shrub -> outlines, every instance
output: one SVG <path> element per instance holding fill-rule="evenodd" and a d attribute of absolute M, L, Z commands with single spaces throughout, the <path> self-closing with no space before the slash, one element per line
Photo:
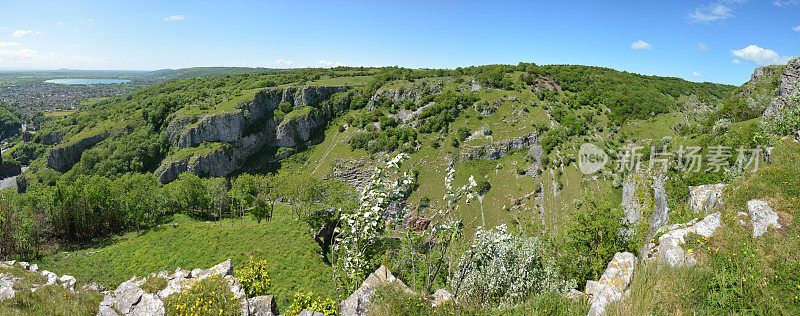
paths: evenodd
<path fill-rule="evenodd" d="M 566 291 L 575 287 L 574 281 L 566 282 L 560 278 L 555 259 L 544 255 L 544 244 L 537 237 L 523 237 L 507 234 L 505 226 L 501 226 L 493 230 L 479 230 L 472 241 L 469 248 L 458 261 L 451 283 L 455 296 L 468 305 L 481 307 L 485 306 L 512 305 L 537 294 L 556 291 Z"/>
<path fill-rule="evenodd" d="M 220 276 L 211 276 L 195 283 L 193 286 L 180 292 L 167 297 L 164 303 L 166 315 L 241 315 L 240 300 L 233 296 L 230 287 L 224 279 Z"/>
<path fill-rule="evenodd" d="M 480 195 L 484 195 L 491 189 L 491 185 L 488 181 L 484 180 L 477 182 L 476 192 Z"/>
<path fill-rule="evenodd" d="M 628 251 L 636 254 L 636 246 L 631 237 L 626 234 L 631 228 L 624 219 L 625 215 L 622 211 L 597 202 L 598 198 L 589 198 L 587 203 L 573 213 L 572 218 L 566 230 L 566 235 L 562 237 L 564 245 L 558 248 L 563 250 L 560 259 L 560 265 L 565 276 L 576 279 L 579 284 L 583 285 L 588 280 L 597 280 L 605 270 L 615 253 Z"/>
<path fill-rule="evenodd" d="M 287 315 L 292 316 L 297 315 L 304 310 L 322 313 L 327 316 L 336 316 L 337 308 L 336 302 L 328 298 L 324 299 L 316 295 L 312 292 L 307 293 L 297 292 L 294 297 L 294 300 L 287 313 Z"/>
<path fill-rule="evenodd" d="M 234 271 L 236 275 L 246 292 L 248 297 L 255 297 L 269 294 L 270 284 L 270 277 L 267 268 L 267 260 L 256 260 L 251 256 L 249 259 L 248 264 L 240 269 Z"/>

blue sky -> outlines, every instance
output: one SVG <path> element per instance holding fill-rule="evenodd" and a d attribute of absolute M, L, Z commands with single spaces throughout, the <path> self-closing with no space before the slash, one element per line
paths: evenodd
<path fill-rule="evenodd" d="M 753 68 L 760 65 L 785 62 L 788 56 L 800 56 L 800 0 L 642 1 L 449 1 L 442 0 L 324 1 L 2 1 L 0 5 L 0 69 L 106 69 L 147 70 L 201 66 L 293 67 L 351 65 L 444 68 L 499 63 L 535 62 L 539 64 L 578 64 L 604 66 L 637 73 L 680 77 L 688 80 L 740 84 L 748 80 Z"/>

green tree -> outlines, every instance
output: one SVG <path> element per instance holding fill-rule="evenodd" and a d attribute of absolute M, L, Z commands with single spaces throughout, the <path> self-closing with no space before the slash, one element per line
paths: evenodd
<path fill-rule="evenodd" d="M 160 183 L 153 174 L 126 174 L 115 181 L 116 192 L 120 192 L 120 206 L 125 214 L 134 222 L 138 233 L 142 226 L 149 226 L 155 224 L 158 220 L 163 212 L 164 198 Z"/>

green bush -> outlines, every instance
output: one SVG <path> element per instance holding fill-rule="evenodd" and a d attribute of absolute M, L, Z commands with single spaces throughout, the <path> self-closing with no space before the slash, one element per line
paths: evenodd
<path fill-rule="evenodd" d="M 327 316 L 332 316 L 336 315 L 338 309 L 335 301 L 328 298 L 324 299 L 316 295 L 312 292 L 305 293 L 297 292 L 294 297 L 294 300 L 286 315 L 293 316 L 297 315 L 304 310 L 322 313 Z"/>
<path fill-rule="evenodd" d="M 580 286 L 584 286 L 587 280 L 598 280 L 613 257 L 615 253 L 628 251 L 637 254 L 637 248 L 633 238 L 625 233 L 632 230 L 625 220 L 625 214 L 620 210 L 598 202 L 596 198 L 588 198 L 586 203 L 572 214 L 572 219 L 569 223 L 563 236 L 559 237 L 561 244 L 558 249 L 561 249 L 559 263 L 565 276 L 576 279 Z"/>
<path fill-rule="evenodd" d="M 269 294 L 271 280 L 267 267 L 267 260 L 256 260 L 251 256 L 249 259 L 248 264 L 240 269 L 235 270 L 235 275 L 239 280 L 246 292 L 248 297 L 255 297 Z"/>
<path fill-rule="evenodd" d="M 240 300 L 233 296 L 230 287 L 227 282 L 223 277 L 214 275 L 197 282 L 192 286 L 179 293 L 172 294 L 164 300 L 164 305 L 167 315 L 241 315 L 240 304 Z"/>

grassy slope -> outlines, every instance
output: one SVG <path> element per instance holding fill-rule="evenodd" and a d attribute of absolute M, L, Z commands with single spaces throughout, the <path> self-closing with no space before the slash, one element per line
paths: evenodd
<path fill-rule="evenodd" d="M 330 268 L 322 260 L 318 245 L 314 242 L 312 233 L 305 223 L 288 220 L 288 212 L 282 208 L 275 211 L 277 219 L 259 224 L 252 219 L 215 222 L 202 222 L 179 216 L 171 223 L 138 235 L 134 232 L 111 239 L 101 244 L 73 251 L 48 255 L 39 262 L 40 268 L 50 270 L 60 274 L 70 274 L 85 282 L 96 281 L 110 289 L 115 289 L 117 285 L 135 275 L 142 276 L 163 270 L 173 271 L 179 267 L 185 269 L 208 268 L 228 258 L 233 260 L 235 268 L 245 262 L 251 254 L 268 262 L 272 281 L 272 289 L 280 307 L 288 307 L 295 291 L 313 291 L 327 297 L 334 297 Z"/>

